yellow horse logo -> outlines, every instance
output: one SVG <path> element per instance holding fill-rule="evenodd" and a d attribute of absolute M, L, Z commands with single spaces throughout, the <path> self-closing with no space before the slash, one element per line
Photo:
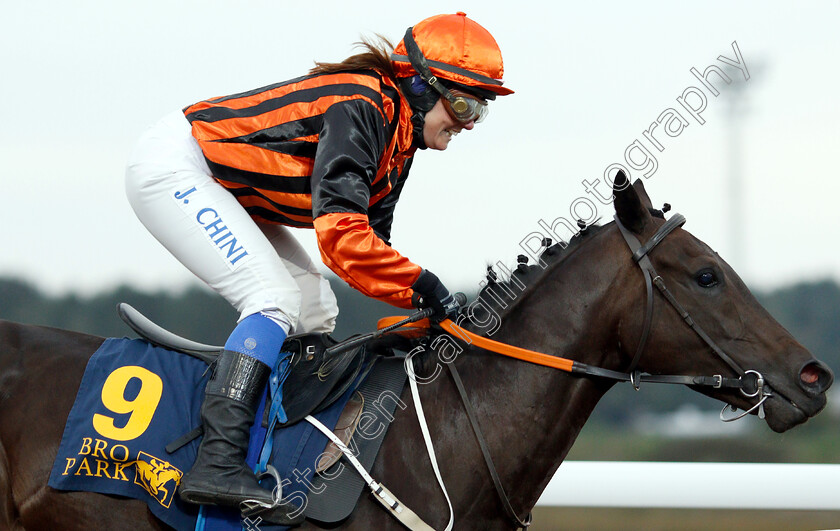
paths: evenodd
<path fill-rule="evenodd" d="M 162 505 L 167 508 L 170 506 L 175 492 L 182 476 L 182 472 L 167 462 L 140 451 L 136 463 L 136 473 L 134 482 L 142 487 Z"/>

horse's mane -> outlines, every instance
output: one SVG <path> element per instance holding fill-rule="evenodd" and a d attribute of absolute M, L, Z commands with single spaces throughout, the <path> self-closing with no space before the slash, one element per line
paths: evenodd
<path fill-rule="evenodd" d="M 602 225 L 592 224 L 581 228 L 568 242 L 564 241 L 555 242 L 545 247 L 538 258 L 545 263 L 544 267 L 538 264 L 528 264 L 526 255 L 521 255 L 517 258 L 518 264 L 513 270 L 501 271 L 507 274 L 500 278 L 492 266 L 488 266 L 486 278 L 477 297 L 499 315 L 503 316 L 514 308 L 520 300 L 524 299 L 539 286 L 541 280 L 557 268 L 562 267 L 563 262 L 572 254 L 596 235 L 602 232 L 609 224 Z M 649 211 L 653 217 L 664 219 L 664 211 L 649 207 Z M 666 211 L 671 208 L 668 204 Z"/>
<path fill-rule="evenodd" d="M 544 248 L 539 258 L 546 266 L 535 263 L 529 265 L 525 256 L 521 255 L 517 258 L 518 264 L 512 271 L 500 265 L 503 275 L 499 276 L 492 266 L 488 266 L 486 279 L 477 297 L 499 315 L 503 315 L 511 310 L 519 300 L 526 298 L 540 284 L 540 280 L 562 264 L 569 256 L 603 230 L 608 225 L 590 225 L 583 228 L 568 241 L 560 241 L 552 243 Z"/>

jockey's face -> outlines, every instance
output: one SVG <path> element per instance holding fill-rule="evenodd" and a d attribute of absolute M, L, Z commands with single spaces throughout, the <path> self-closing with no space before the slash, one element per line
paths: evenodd
<path fill-rule="evenodd" d="M 471 130 L 475 125 L 474 121 L 463 123 L 457 121 L 451 117 L 444 107 L 443 99 L 441 98 L 436 103 L 432 109 L 426 113 L 423 131 L 424 142 L 429 149 L 441 150 L 445 150 L 452 138 L 464 129 Z"/>

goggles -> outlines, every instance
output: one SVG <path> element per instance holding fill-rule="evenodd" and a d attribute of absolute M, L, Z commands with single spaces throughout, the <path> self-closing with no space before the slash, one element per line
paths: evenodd
<path fill-rule="evenodd" d="M 472 121 L 479 122 L 485 118 L 488 112 L 487 102 L 472 95 L 454 89 L 450 90 L 431 73 L 426 59 L 413 37 L 411 26 L 406 31 L 404 40 L 409 60 L 412 66 L 419 75 L 421 79 L 441 95 L 445 107 L 449 115 L 458 122 L 467 123 Z"/>
<path fill-rule="evenodd" d="M 442 101 L 447 112 L 451 117 L 457 121 L 465 124 L 473 121 L 477 123 L 483 121 L 489 112 L 487 102 L 469 94 L 454 89 L 452 90 L 447 90 L 447 94 L 443 94 Z"/>

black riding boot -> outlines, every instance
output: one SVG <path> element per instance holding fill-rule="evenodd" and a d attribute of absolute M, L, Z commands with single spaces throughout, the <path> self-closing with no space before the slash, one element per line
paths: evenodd
<path fill-rule="evenodd" d="M 226 506 L 239 508 L 242 501 L 255 500 L 270 505 L 275 501 L 272 492 L 260 486 L 254 473 L 244 462 L 249 444 L 250 430 L 255 418 L 255 414 L 270 373 L 270 367 L 253 358 L 233 351 L 225 351 L 219 356 L 214 373 L 205 390 L 205 398 L 201 410 L 204 433 L 193 468 L 180 481 L 179 494 L 184 501 L 197 504 Z M 289 503 L 273 510 L 270 521 L 277 524 L 292 525 L 303 521 L 303 515 L 293 519 L 288 517 L 288 513 L 298 509 Z"/>

